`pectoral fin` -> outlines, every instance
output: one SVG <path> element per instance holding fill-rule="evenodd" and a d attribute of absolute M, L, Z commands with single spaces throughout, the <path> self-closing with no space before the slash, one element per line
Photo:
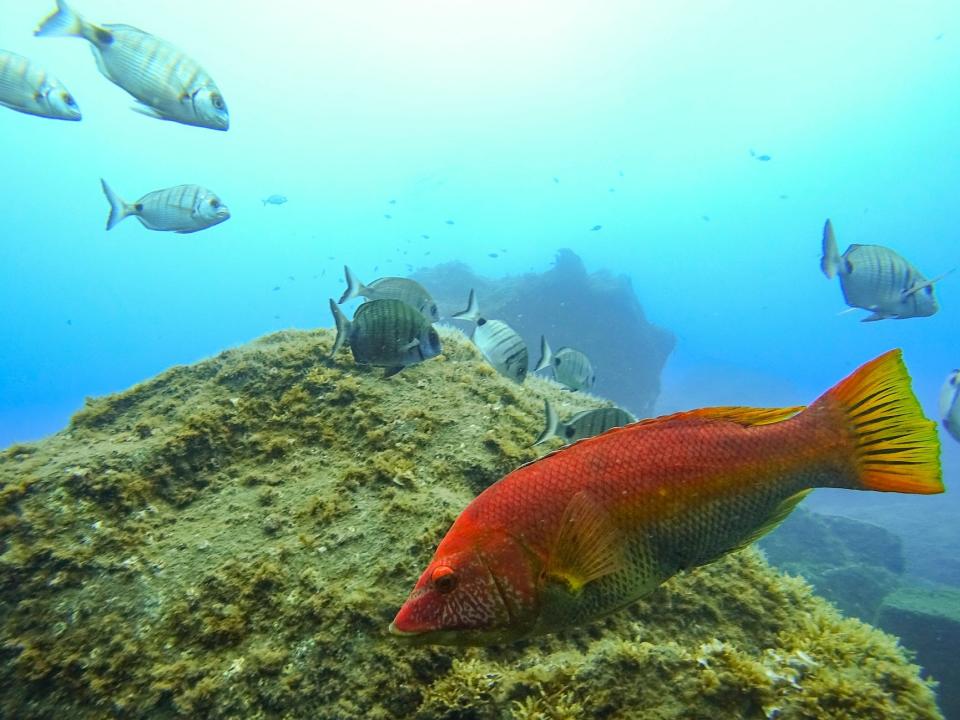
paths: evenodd
<path fill-rule="evenodd" d="M 585 491 L 580 491 L 572 497 L 566 508 L 546 566 L 547 576 L 567 585 L 572 592 L 579 592 L 585 585 L 620 569 L 624 564 L 623 550 L 624 539 L 607 512 Z"/>
<path fill-rule="evenodd" d="M 152 107 L 143 103 L 138 103 L 131 106 L 131 110 L 140 114 L 157 119 L 163 120 L 167 120 L 168 118 Z"/>

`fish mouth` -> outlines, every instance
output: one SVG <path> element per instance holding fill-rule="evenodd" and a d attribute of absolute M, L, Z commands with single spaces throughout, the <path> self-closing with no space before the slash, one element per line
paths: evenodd
<path fill-rule="evenodd" d="M 405 631 L 401 630 L 397 627 L 395 622 L 391 622 L 387 629 L 389 633 L 395 636 L 406 638 L 415 637 L 423 634 L 422 632 L 414 631 Z"/>

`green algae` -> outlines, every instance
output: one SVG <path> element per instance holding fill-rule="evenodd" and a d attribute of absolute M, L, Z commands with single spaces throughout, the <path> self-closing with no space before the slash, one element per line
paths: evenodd
<path fill-rule="evenodd" d="M 7 717 L 304 718 L 764 718 L 937 718 L 932 691 L 892 638 L 855 620 L 843 619 L 801 581 L 777 575 L 751 550 L 678 577 L 631 608 L 586 628 L 506 647 L 463 649 L 407 646 L 386 634 L 387 625 L 453 519 L 477 492 L 538 452 L 529 446 L 542 428 L 544 396 L 567 414 L 603 403 L 536 377 L 519 387 L 495 374 L 460 333 L 443 331 L 444 354 L 388 379 L 343 357 L 327 359 L 334 335 L 325 331 L 279 333 L 189 367 L 178 367 L 118 395 L 89 401 L 63 432 L 36 444 L 14 446 L 0 456 L 0 714 Z"/>

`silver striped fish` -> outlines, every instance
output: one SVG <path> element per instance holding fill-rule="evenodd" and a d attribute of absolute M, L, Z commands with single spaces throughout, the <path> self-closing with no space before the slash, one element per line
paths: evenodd
<path fill-rule="evenodd" d="M 182 185 L 150 192 L 134 203 L 128 203 L 121 198 L 101 178 L 102 188 L 112 208 L 105 229 L 110 230 L 128 216 L 134 216 L 148 229 L 160 231 L 172 231 L 182 235 L 202 230 L 227 220 L 230 216 L 229 210 L 212 191 L 197 185 Z"/>
<path fill-rule="evenodd" d="M 945 428 L 953 438 L 960 442 L 960 369 L 956 369 L 950 373 L 940 393 L 939 403 L 940 415 Z"/>
<path fill-rule="evenodd" d="M 382 299 L 395 299 L 405 302 L 420 311 L 428 321 L 435 322 L 439 320 L 439 312 L 435 302 L 427 290 L 421 285 L 412 279 L 400 277 L 386 277 L 375 280 L 368 285 L 363 284 L 353 273 L 348 266 L 344 266 L 347 288 L 341 297 L 339 303 L 358 297 L 363 297 L 369 300 Z"/>
<path fill-rule="evenodd" d="M 452 318 L 472 321 L 476 324 L 472 337 L 474 343 L 489 363 L 502 375 L 518 383 L 523 383 L 528 371 L 529 359 L 526 345 L 517 332 L 504 322 L 482 318 L 474 290 L 470 290 L 467 310 L 452 315 Z"/>
<path fill-rule="evenodd" d="M 27 58 L 9 51 L 0 50 L 0 105 L 27 114 L 48 118 L 75 121 L 81 120 L 81 113 L 73 97 L 61 82 Z"/>
<path fill-rule="evenodd" d="M 541 335 L 541 357 L 535 369 L 537 371 L 552 367 L 555 379 L 562 384 L 573 390 L 587 390 L 593 387 L 595 380 L 595 374 L 592 364 L 587 356 L 580 351 L 569 347 L 562 347 L 554 355 L 545 337 Z"/>
<path fill-rule="evenodd" d="M 594 436 L 613 428 L 627 425 L 636 421 L 635 417 L 630 413 L 618 407 L 597 408 L 577 413 L 565 422 L 561 422 L 549 400 L 545 400 L 545 427 L 543 431 L 533 444 L 537 445 L 545 442 L 552 437 L 557 437 L 568 443 Z"/>
<path fill-rule="evenodd" d="M 383 299 L 366 302 L 358 308 L 352 321 L 347 320 L 337 303 L 330 299 L 330 305 L 336 324 L 337 333 L 331 354 L 332 358 L 344 344 L 349 346 L 356 363 L 387 368 L 383 377 L 389 377 L 407 367 L 440 354 L 441 346 L 439 335 L 432 325 L 419 311 L 402 301 L 394 299 Z"/>
<path fill-rule="evenodd" d="M 943 276 L 928 280 L 908 261 L 891 249 L 877 245 L 850 245 L 843 255 L 839 254 L 832 223 L 828 218 L 823 232 L 821 268 L 828 280 L 838 275 L 846 304 L 852 307 L 870 310 L 872 314 L 862 319 L 863 323 L 890 318 L 899 319 L 930 316 L 939 311 L 933 287 Z"/>
<path fill-rule="evenodd" d="M 71 36 L 82 37 L 90 42 L 99 69 L 103 75 L 137 99 L 139 104 L 132 109 L 149 116 L 184 124 L 226 131 L 229 126 L 229 114 L 223 97 L 213 80 L 199 64 L 169 42 L 131 26 L 119 24 L 96 25 L 85 20 L 70 8 L 64 0 L 57 0 L 57 10 L 42 22 L 35 34 L 39 36 Z"/>

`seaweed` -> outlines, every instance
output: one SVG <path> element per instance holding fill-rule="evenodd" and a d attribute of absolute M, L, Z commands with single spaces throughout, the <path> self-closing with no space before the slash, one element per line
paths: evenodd
<path fill-rule="evenodd" d="M 354 365 L 346 353 L 330 361 L 331 331 L 278 333 L 189 367 L 177 367 L 118 395 L 89 402 L 65 430 L 39 443 L 7 449 L 0 457 L 0 716 L 28 719 L 53 717 L 260 718 L 676 718 L 937 718 L 932 690 L 892 637 L 841 616 L 799 580 L 779 575 L 751 549 L 678 577 L 620 613 L 583 628 L 503 647 L 463 649 L 403 645 L 385 628 L 455 516 L 470 499 L 509 470 L 542 452 L 529 447 L 541 429 L 544 397 L 566 413 L 603 405 L 603 400 L 533 377 L 519 387 L 491 371 L 461 333 L 443 328 L 444 354 L 391 377 Z"/>

